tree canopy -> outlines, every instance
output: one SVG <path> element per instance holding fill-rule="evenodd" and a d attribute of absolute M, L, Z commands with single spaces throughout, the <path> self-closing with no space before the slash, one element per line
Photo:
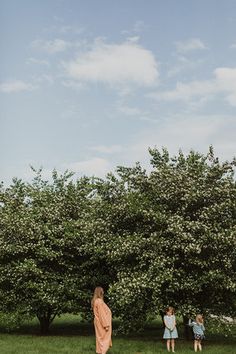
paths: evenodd
<path fill-rule="evenodd" d="M 61 177 L 55 170 L 52 175 L 52 181 L 44 181 L 39 170 L 31 184 L 14 178 L 12 185 L 6 188 L 2 184 L 0 192 L 0 295 L 2 311 L 18 310 L 37 316 L 41 324 L 41 331 L 46 332 L 55 315 L 65 312 L 82 312 L 86 316 L 90 315 L 90 298 L 94 286 L 101 285 L 107 290 L 108 298 L 114 314 L 120 318 L 126 331 L 132 328 L 141 328 L 149 314 L 157 313 L 167 305 L 172 305 L 185 317 L 197 312 L 230 315 L 236 315 L 236 205 L 235 160 L 220 162 L 210 146 L 209 153 L 205 155 L 192 151 L 185 156 L 181 151 L 172 158 L 167 150 L 150 149 L 151 170 L 146 172 L 138 162 L 134 167 L 119 167 L 104 179 L 85 177 L 75 180 L 67 170 Z"/>

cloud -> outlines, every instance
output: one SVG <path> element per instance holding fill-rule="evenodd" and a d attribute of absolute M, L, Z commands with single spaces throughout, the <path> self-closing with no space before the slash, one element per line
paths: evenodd
<path fill-rule="evenodd" d="M 72 25 L 64 24 L 64 20 L 62 18 L 62 21 L 59 21 L 54 18 L 55 22 L 55 23 L 48 27 L 45 27 L 43 30 L 44 33 L 51 34 L 60 34 L 64 35 L 69 33 L 72 34 L 79 35 L 84 32 L 86 28 L 76 25 Z"/>
<path fill-rule="evenodd" d="M 208 151 L 209 145 L 213 144 L 217 155 L 221 158 L 231 160 L 235 154 L 236 148 L 236 144 L 234 134 L 236 127 L 236 123 L 235 116 L 219 115 L 177 115 L 177 114 L 167 118 L 163 121 L 159 121 L 158 124 L 152 126 L 152 129 L 146 129 L 139 134 L 127 149 L 126 158 L 130 161 L 140 161 L 147 167 L 149 163 L 149 158 L 147 153 L 148 147 L 152 147 L 157 146 L 157 148 L 167 147 L 171 154 L 177 154 L 180 147 L 186 154 L 191 149 L 204 153 Z"/>
<path fill-rule="evenodd" d="M 147 29 L 148 29 L 149 26 L 144 23 L 143 21 L 139 20 L 134 23 L 134 24 L 130 29 L 126 30 L 122 30 L 122 34 L 126 35 L 129 34 L 127 35 L 135 34 L 143 32 Z"/>
<path fill-rule="evenodd" d="M 181 73 L 181 72 L 185 72 L 185 75 L 187 71 L 192 70 L 201 65 L 204 63 L 204 60 L 200 59 L 189 60 L 186 56 L 180 55 L 174 55 L 175 57 L 175 64 L 169 69 L 168 67 L 167 76 L 169 78 L 175 76 Z"/>
<path fill-rule="evenodd" d="M 122 100 L 118 100 L 115 106 L 116 110 L 119 114 L 119 116 L 121 112 L 122 116 L 124 116 L 141 120 L 150 120 L 150 116 L 149 112 L 139 108 L 140 107 L 131 106 L 121 99 Z"/>
<path fill-rule="evenodd" d="M 138 36 L 131 36 L 133 37 L 128 37 L 127 40 L 128 42 L 137 43 L 139 41 L 140 37 Z"/>
<path fill-rule="evenodd" d="M 71 80 L 63 80 L 62 83 L 63 86 L 69 88 L 76 90 L 82 90 L 86 89 L 86 85 L 84 83 Z"/>
<path fill-rule="evenodd" d="M 170 90 L 162 92 L 155 92 L 148 94 L 148 96 L 159 101 L 177 101 L 190 102 L 191 100 L 202 99 L 206 101 L 210 99 L 215 98 L 217 94 L 221 94 L 224 99 L 232 106 L 236 106 L 236 68 L 230 68 L 224 67 L 222 68 L 218 68 L 213 72 L 214 76 L 211 80 L 194 81 L 187 83 L 178 82 L 174 90 Z"/>
<path fill-rule="evenodd" d="M 119 153 L 123 151 L 125 149 L 120 145 L 113 145 L 109 146 L 101 145 L 97 145 L 99 146 L 94 146 L 90 147 L 90 150 L 95 151 L 99 153 L 106 154 L 110 154 Z"/>
<path fill-rule="evenodd" d="M 71 163 L 66 165 L 65 167 L 70 170 L 81 175 L 93 176 L 94 175 L 100 177 L 104 177 L 107 173 L 111 171 L 112 168 L 110 163 L 106 159 L 97 157 L 93 157 L 93 158 L 87 160 Z"/>
<path fill-rule="evenodd" d="M 69 42 L 58 38 L 50 41 L 48 41 L 39 39 L 35 40 L 31 43 L 31 45 L 33 48 L 38 50 L 43 51 L 49 54 L 53 54 L 61 52 L 63 52 L 73 45 Z"/>
<path fill-rule="evenodd" d="M 207 48 L 203 42 L 198 38 L 193 38 L 183 41 L 179 41 L 175 42 L 175 46 L 176 46 L 178 52 L 186 53 L 187 52 L 194 50 L 205 49 Z"/>
<path fill-rule="evenodd" d="M 166 101 L 185 101 L 187 102 L 194 98 L 209 95 L 213 93 L 218 92 L 218 88 L 214 85 L 214 82 L 204 80 L 206 81 L 193 81 L 189 83 L 186 83 L 178 82 L 175 89 L 163 92 L 157 92 L 148 94 L 148 98 L 149 97 L 153 98 L 159 101 L 163 100 Z"/>
<path fill-rule="evenodd" d="M 141 115 L 142 113 L 140 109 L 136 107 L 131 107 L 127 105 L 121 104 L 123 105 L 118 106 L 118 110 L 123 114 L 129 116 L 134 116 Z"/>
<path fill-rule="evenodd" d="M 46 60 L 37 59 L 32 57 L 31 57 L 27 60 L 27 64 L 36 64 L 46 66 L 50 66 L 49 62 Z"/>
<path fill-rule="evenodd" d="M 0 92 L 9 93 L 19 92 L 24 91 L 31 91 L 37 88 L 37 87 L 27 82 L 19 80 L 9 80 L 11 81 L 7 81 L 0 84 Z"/>
<path fill-rule="evenodd" d="M 40 75 L 35 75 L 33 76 L 33 80 L 37 83 L 46 83 L 50 85 L 52 85 L 54 83 L 55 79 L 52 75 L 48 74 L 44 74 Z"/>
<path fill-rule="evenodd" d="M 63 34 L 69 33 L 73 33 L 78 35 L 84 32 L 85 30 L 85 28 L 83 27 L 67 25 L 65 25 L 58 28 L 58 32 L 59 32 Z"/>
<path fill-rule="evenodd" d="M 107 84 L 114 85 L 134 84 L 142 86 L 148 86 L 156 84 L 159 74 L 158 69 L 158 65 L 152 52 L 133 42 L 125 42 L 121 44 L 107 44 L 100 40 L 95 43 L 92 49 L 82 54 L 75 60 L 64 64 L 65 69 L 68 76 L 75 80 L 90 82 L 101 82 Z"/>

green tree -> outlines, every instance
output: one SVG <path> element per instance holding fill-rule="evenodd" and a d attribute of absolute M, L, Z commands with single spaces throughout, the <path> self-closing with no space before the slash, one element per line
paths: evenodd
<path fill-rule="evenodd" d="M 110 295 L 116 314 L 120 316 L 125 324 L 123 328 L 127 329 L 140 327 L 149 314 L 170 304 L 176 307 L 185 319 L 188 315 L 198 312 L 220 314 L 235 314 L 236 274 L 236 239 L 235 235 L 236 205 L 236 188 L 234 176 L 235 161 L 219 163 L 211 148 L 206 156 L 192 151 L 186 156 L 181 152 L 175 157 L 170 157 L 167 150 L 150 149 L 152 169 L 149 174 L 137 164 L 134 168 L 117 168 L 117 177 L 111 175 L 98 188 L 102 206 L 99 210 L 100 218 L 106 221 L 103 236 L 97 235 L 97 242 L 106 254 L 111 266 L 117 270 L 116 280 L 110 285 Z"/>
<path fill-rule="evenodd" d="M 77 312 L 82 310 L 87 303 L 90 295 L 91 279 L 88 280 L 87 268 L 90 267 L 90 255 L 83 251 L 84 237 L 83 231 L 86 227 L 86 221 L 91 205 L 90 195 L 93 189 L 91 181 L 87 178 L 81 178 L 75 182 L 71 181 L 72 174 L 67 172 L 63 175 L 59 176 L 57 172 L 53 172 L 51 183 L 42 179 L 40 170 L 31 184 L 15 179 L 10 187 L 1 190 L 0 227 L 0 299 L 2 312 L 18 311 L 36 316 L 39 320 L 42 333 L 47 333 L 50 325 L 56 315 L 66 312 Z"/>

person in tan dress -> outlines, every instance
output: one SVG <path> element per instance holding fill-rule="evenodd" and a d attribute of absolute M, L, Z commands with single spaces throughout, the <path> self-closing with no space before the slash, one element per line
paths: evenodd
<path fill-rule="evenodd" d="M 91 303 L 94 315 L 94 323 L 96 339 L 96 354 L 106 354 L 109 349 L 112 345 L 111 337 L 112 333 L 112 314 L 110 309 L 105 303 L 103 299 L 104 295 L 104 291 L 102 287 L 95 287 L 94 294 Z"/>

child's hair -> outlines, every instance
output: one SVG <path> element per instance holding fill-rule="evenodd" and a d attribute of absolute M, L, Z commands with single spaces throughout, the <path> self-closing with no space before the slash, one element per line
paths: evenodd
<path fill-rule="evenodd" d="M 169 306 L 166 308 L 166 313 L 171 312 L 172 314 L 173 315 L 174 315 L 175 311 L 173 307 Z"/>
<path fill-rule="evenodd" d="M 201 314 L 197 314 L 199 315 L 196 315 L 196 322 L 202 324 L 204 321 L 203 316 Z"/>

